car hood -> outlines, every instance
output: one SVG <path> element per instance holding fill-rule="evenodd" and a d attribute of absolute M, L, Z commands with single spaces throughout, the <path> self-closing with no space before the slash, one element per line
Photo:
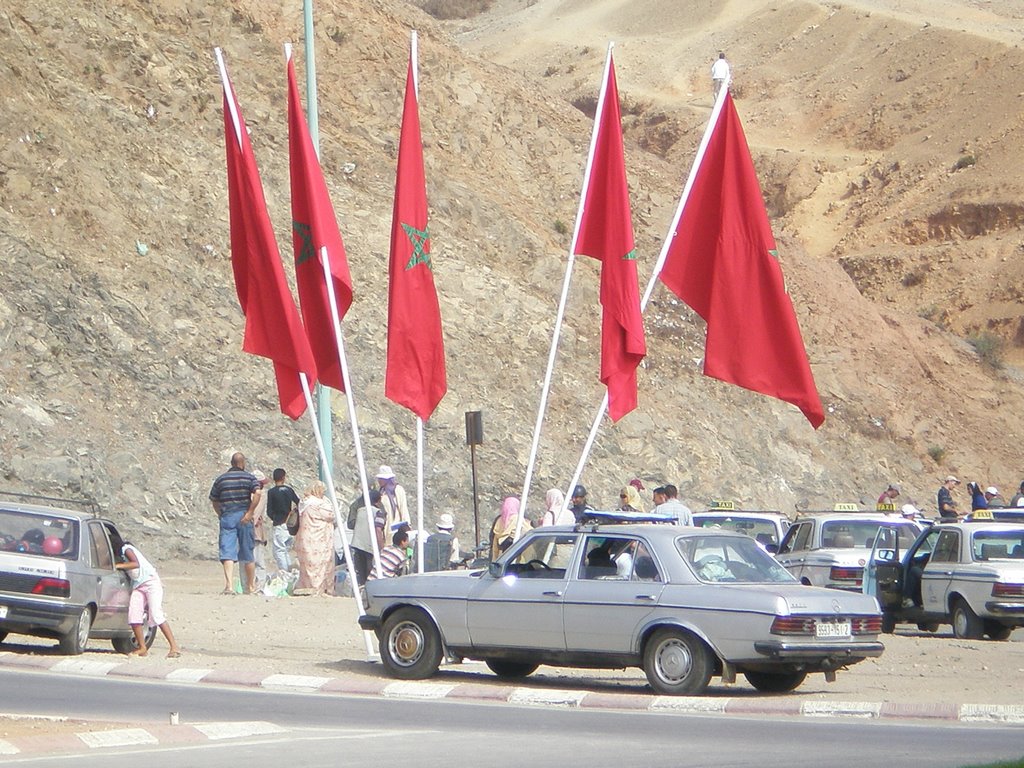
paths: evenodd
<path fill-rule="evenodd" d="M 424 596 L 439 597 L 463 595 L 486 571 L 478 569 L 470 570 L 442 571 L 408 575 L 399 577 L 367 580 L 365 587 L 367 594 L 372 597 L 411 596 Z"/>

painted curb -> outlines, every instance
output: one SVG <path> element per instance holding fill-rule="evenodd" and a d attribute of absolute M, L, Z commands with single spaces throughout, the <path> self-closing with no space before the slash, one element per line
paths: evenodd
<path fill-rule="evenodd" d="M 137 659 L 124 663 L 40 656 L 0 652 L 0 668 L 49 670 L 60 673 L 94 677 L 118 677 L 165 681 L 178 684 L 211 684 L 268 690 L 286 690 L 333 695 L 376 696 L 408 700 L 433 700 L 474 701 L 534 707 L 599 710 L 646 711 L 666 715 L 739 716 L 781 716 L 813 719 L 906 720 L 937 720 L 976 724 L 981 723 L 1008 726 L 1024 726 L 1024 705 L 952 704 L 802 700 L 798 696 L 682 697 L 499 685 L 469 682 L 403 681 L 360 675 L 329 677 L 283 674 L 265 674 L 241 670 L 174 667 L 162 662 L 152 666 Z M 161 732 L 161 741 L 183 739 L 195 726 L 157 726 L 148 730 Z M 20 744 L 10 740 L 0 740 L 0 755 L 11 755 L 11 749 L 23 750 Z M 191 738 L 215 738 L 194 730 Z"/>

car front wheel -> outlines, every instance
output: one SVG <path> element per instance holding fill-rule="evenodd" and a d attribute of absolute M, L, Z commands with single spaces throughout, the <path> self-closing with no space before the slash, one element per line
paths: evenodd
<path fill-rule="evenodd" d="M 79 655 L 84 652 L 88 641 L 92 623 L 92 611 L 87 605 L 82 610 L 70 631 L 59 638 L 59 647 L 61 652 L 66 655 Z"/>
<path fill-rule="evenodd" d="M 509 661 L 501 659 L 489 659 L 485 661 L 488 668 L 496 675 L 500 678 L 511 679 L 526 677 L 533 673 L 540 666 L 535 663 Z"/>
<path fill-rule="evenodd" d="M 955 602 L 953 608 L 952 622 L 954 634 L 958 639 L 982 639 L 984 628 L 982 622 L 964 599 L 958 598 Z"/>
<path fill-rule="evenodd" d="M 655 632 L 648 641 L 644 649 L 643 666 L 649 683 L 656 693 L 671 695 L 698 695 L 706 689 L 713 670 L 712 653 L 702 641 L 691 633 L 673 628 L 664 628 Z"/>
<path fill-rule="evenodd" d="M 439 633 L 432 620 L 421 610 L 414 608 L 402 608 L 390 615 L 384 623 L 381 639 L 381 653 L 382 663 L 392 676 L 401 679 L 414 680 L 428 678 L 437 672 L 442 656 L 441 641 Z"/>
<path fill-rule="evenodd" d="M 782 693 L 791 691 L 800 686 L 806 677 L 806 672 L 793 672 L 777 673 L 754 671 L 748 671 L 744 673 L 748 682 L 759 691 L 767 693 Z"/>

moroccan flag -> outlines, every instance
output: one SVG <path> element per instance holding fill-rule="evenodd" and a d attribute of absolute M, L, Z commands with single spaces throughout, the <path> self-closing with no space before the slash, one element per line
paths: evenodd
<path fill-rule="evenodd" d="M 232 85 L 223 70 L 225 129 L 232 265 L 239 302 L 246 319 L 243 346 L 243 351 L 269 358 L 274 364 L 281 411 L 293 419 L 299 418 L 307 409 L 299 374 L 305 372 L 311 386 L 316 382 L 316 365 L 297 310 L 286 281 L 277 245 L 267 211 L 262 185 L 245 124 Z"/>
<path fill-rule="evenodd" d="M 637 384 L 636 369 L 646 353 L 638 284 L 635 249 L 624 157 L 618 94 L 613 61 L 610 52 L 602 111 L 596 116 L 594 145 L 589 182 L 586 187 L 575 253 L 594 257 L 601 261 L 600 300 L 603 308 L 600 380 L 606 385 L 609 399 L 609 414 L 614 422 L 637 407 Z"/>
<path fill-rule="evenodd" d="M 389 268 L 389 295 L 385 395 L 391 400 L 413 411 L 418 417 L 427 420 L 447 390 L 444 348 L 439 306 L 433 278 L 421 135 L 412 60 L 410 56 L 399 146 Z"/>
<path fill-rule="evenodd" d="M 796 405 L 816 429 L 824 422 L 824 415 L 790 298 L 787 293 L 761 191 L 745 137 L 731 97 L 726 94 L 722 108 L 666 256 L 660 279 L 707 322 L 704 374 Z"/>
<path fill-rule="evenodd" d="M 343 376 L 321 256 L 322 248 L 327 249 L 339 319 L 343 318 L 352 303 L 352 283 L 345 250 L 319 162 L 310 136 L 298 93 L 293 59 L 289 56 L 287 66 L 289 95 L 288 104 L 290 167 L 292 207 L 292 225 L 296 278 L 303 321 L 322 384 L 344 392 Z"/>

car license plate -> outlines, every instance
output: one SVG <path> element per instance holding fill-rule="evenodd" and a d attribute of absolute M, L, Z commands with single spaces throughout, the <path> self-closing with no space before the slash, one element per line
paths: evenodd
<path fill-rule="evenodd" d="M 7 617 L 8 611 L 8 607 L 3 605 L 0 605 L 0 619 L 4 619 Z"/>
<path fill-rule="evenodd" d="M 851 626 L 849 621 L 844 622 L 837 622 L 833 623 L 819 622 L 816 623 L 816 636 L 819 638 L 838 638 L 849 637 L 851 634 Z"/>

